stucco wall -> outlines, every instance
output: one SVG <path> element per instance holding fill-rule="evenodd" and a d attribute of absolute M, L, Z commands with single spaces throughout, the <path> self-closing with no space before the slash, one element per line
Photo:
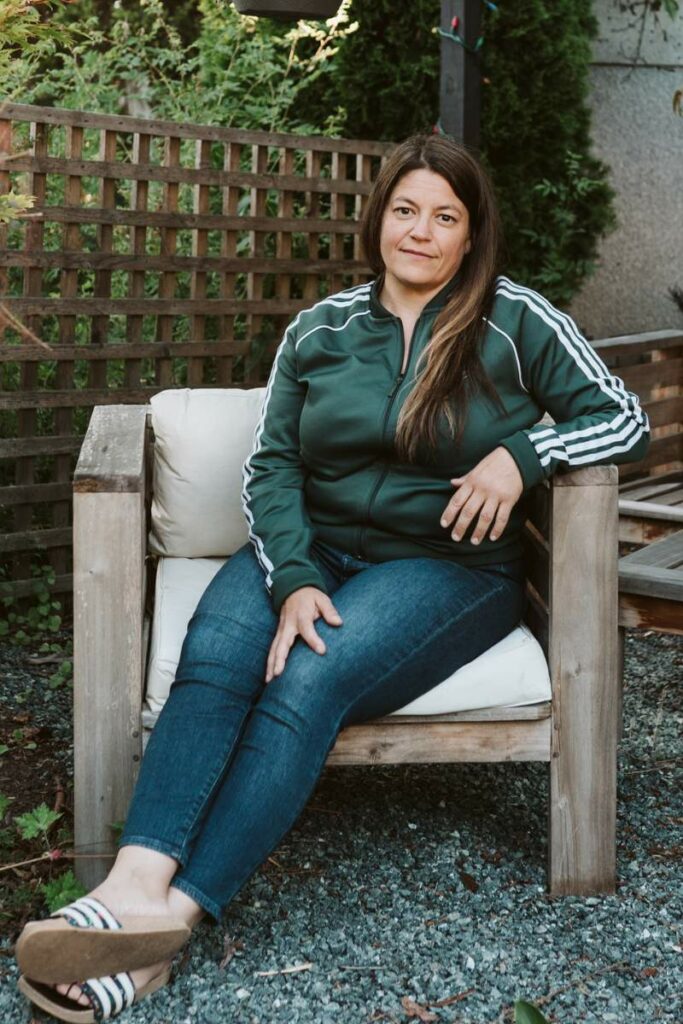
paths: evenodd
<path fill-rule="evenodd" d="M 671 104 L 675 90 L 683 87 L 683 9 L 675 21 L 662 12 L 658 28 L 651 12 L 646 19 L 638 61 L 634 67 L 642 19 L 621 9 L 620 0 L 594 0 L 594 11 L 600 22 L 600 33 L 593 45 L 593 62 L 590 70 L 593 152 L 611 167 L 611 183 L 617 192 L 616 209 L 620 226 L 600 243 L 598 269 L 571 303 L 570 312 L 590 338 L 666 328 L 683 328 L 683 314 L 668 295 L 670 286 L 683 287 L 683 118 L 675 113 Z"/>

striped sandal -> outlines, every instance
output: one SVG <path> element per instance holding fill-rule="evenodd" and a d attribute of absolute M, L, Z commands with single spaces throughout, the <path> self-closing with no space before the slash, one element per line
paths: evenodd
<path fill-rule="evenodd" d="M 119 921 L 96 897 L 86 896 L 54 912 L 49 920 L 27 922 L 17 941 L 14 953 L 22 973 L 34 981 L 54 984 L 72 981 L 74 977 L 96 977 L 152 965 L 176 954 L 191 936 L 191 929 L 184 921 L 166 916 L 122 915 Z"/>
<path fill-rule="evenodd" d="M 77 983 L 91 1002 L 91 1007 L 80 1007 L 72 1000 L 46 985 L 21 975 L 18 981 L 18 987 L 31 1002 L 57 1019 L 74 1024 L 97 1024 L 114 1018 L 131 1006 L 169 982 L 172 968 L 170 964 L 158 975 L 136 990 L 129 973 L 123 972 Z"/>

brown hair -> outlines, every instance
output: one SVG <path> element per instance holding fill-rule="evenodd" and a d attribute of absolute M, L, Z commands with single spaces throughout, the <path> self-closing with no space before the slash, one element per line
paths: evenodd
<path fill-rule="evenodd" d="M 380 250 L 382 219 L 391 195 L 399 180 L 410 171 L 425 168 L 443 176 L 468 210 L 471 246 L 459 268 L 458 284 L 434 323 L 432 335 L 416 366 L 417 381 L 401 410 L 397 425 L 396 446 L 399 456 L 406 461 L 417 461 L 417 449 L 422 441 L 436 448 L 437 419 L 444 412 L 456 445 L 459 441 L 465 424 L 469 397 L 478 389 L 483 389 L 504 412 L 503 404 L 480 359 L 479 351 L 487 326 L 482 318 L 488 316 L 493 303 L 496 279 L 502 259 L 503 241 L 502 229 L 493 186 L 485 169 L 465 146 L 446 136 L 420 134 L 408 138 L 394 149 L 378 174 L 361 219 L 361 242 L 371 269 L 381 277 L 385 269 Z"/>

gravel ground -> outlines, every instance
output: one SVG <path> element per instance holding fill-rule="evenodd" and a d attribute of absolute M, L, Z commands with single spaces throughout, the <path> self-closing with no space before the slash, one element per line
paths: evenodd
<path fill-rule="evenodd" d="M 173 983 L 129 1011 L 125 1021 L 153 1024 L 212 1024 L 230 1020 L 249 1024 L 324 1024 L 421 1021 L 476 1024 L 512 1021 L 514 999 L 533 1001 L 552 1022 L 682 1023 L 683 962 L 681 856 L 681 682 L 683 678 L 683 638 L 628 631 L 626 647 L 624 703 L 625 729 L 619 755 L 618 888 L 613 896 L 551 898 L 546 892 L 548 766 L 539 764 L 326 768 L 304 813 L 273 855 L 245 886 L 226 913 L 222 927 L 202 922 L 177 964 Z M 15 987 L 17 970 L 6 936 L 0 943 L 0 1022 L 30 1022 L 32 1010 Z M 67 730 L 65 696 L 60 694 L 39 706 L 46 723 Z M 4 687 L 5 699 L 26 686 L 13 672 Z"/>

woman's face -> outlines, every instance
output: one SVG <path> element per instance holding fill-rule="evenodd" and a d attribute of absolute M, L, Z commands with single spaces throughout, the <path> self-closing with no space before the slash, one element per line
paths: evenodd
<path fill-rule="evenodd" d="M 464 203 L 458 198 L 445 178 L 429 169 L 418 169 L 409 172 L 399 179 L 390 196 L 382 218 L 380 249 L 385 268 L 385 282 L 391 280 L 403 288 L 423 294 L 435 293 L 453 277 L 471 246 L 469 234 L 469 215 Z"/>

